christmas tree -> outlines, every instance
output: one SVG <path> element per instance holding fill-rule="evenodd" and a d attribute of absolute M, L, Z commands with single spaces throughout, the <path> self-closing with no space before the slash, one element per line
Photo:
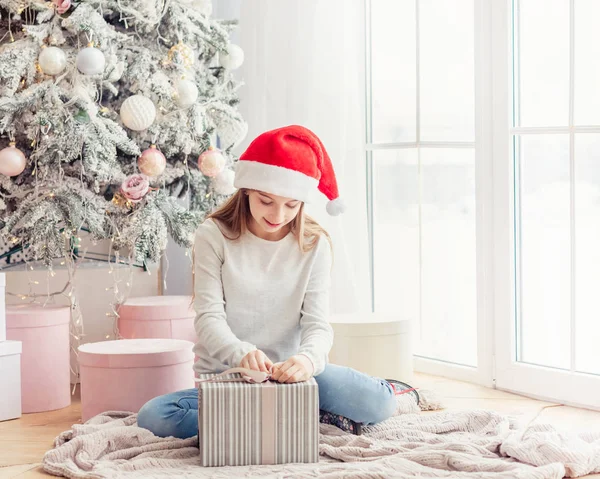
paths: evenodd
<path fill-rule="evenodd" d="M 243 51 L 228 40 L 235 22 L 212 20 L 210 0 L 65 0 L 0 0 L 0 238 L 27 247 L 31 257 L 50 266 L 55 258 L 68 255 L 81 229 L 96 239 L 110 239 L 114 250 L 126 250 L 133 261 L 158 261 L 170 235 L 180 246 L 191 247 L 198 223 L 233 190 L 233 147 L 243 140 L 248 128 L 236 109 L 238 84 L 231 73 L 243 63 Z"/>

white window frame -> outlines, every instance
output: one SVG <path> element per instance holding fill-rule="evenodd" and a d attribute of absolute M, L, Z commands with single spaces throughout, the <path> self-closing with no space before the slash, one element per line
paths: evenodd
<path fill-rule="evenodd" d="M 495 346 L 496 355 L 495 368 L 496 387 L 540 399 L 560 402 L 564 404 L 600 410 L 600 376 L 575 372 L 575 354 L 576 326 L 573 302 L 571 307 L 570 330 L 571 361 L 570 370 L 563 370 L 516 361 L 517 353 L 515 310 L 516 299 L 515 288 L 515 260 L 514 193 L 515 175 L 511 144 L 513 135 L 546 134 L 570 134 L 570 154 L 571 208 L 573 208 L 574 180 L 574 134 L 580 133 L 600 132 L 600 127 L 574 127 L 574 14 L 575 0 L 570 0 L 569 127 L 511 127 L 513 88 L 511 84 L 512 1 L 495 2 L 493 13 L 492 55 L 494 71 L 492 97 L 499 100 L 493 114 L 494 189 L 494 224 Z M 571 223 L 571 258 L 574 252 L 574 229 Z M 571 301 L 574 301 L 574 283 L 572 279 L 571 284 Z M 571 278 L 574 278 L 575 263 L 571 261 Z M 575 219 L 571 210 L 571 222 Z"/>

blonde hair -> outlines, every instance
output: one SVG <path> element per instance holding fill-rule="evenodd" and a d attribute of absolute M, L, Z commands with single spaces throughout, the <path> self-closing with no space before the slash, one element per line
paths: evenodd
<path fill-rule="evenodd" d="M 229 240 L 238 240 L 248 229 L 248 225 L 251 220 L 251 215 L 248 194 L 247 196 L 248 189 L 240 189 L 219 208 L 207 217 L 222 223 L 233 236 L 228 236 L 224 231 L 223 233 Z M 302 203 L 296 216 L 290 223 L 292 233 L 297 237 L 298 243 L 301 251 L 307 252 L 314 248 L 318 242 L 321 235 L 325 236 L 332 248 L 331 238 L 327 231 L 308 215 L 304 213 L 304 203 Z"/>

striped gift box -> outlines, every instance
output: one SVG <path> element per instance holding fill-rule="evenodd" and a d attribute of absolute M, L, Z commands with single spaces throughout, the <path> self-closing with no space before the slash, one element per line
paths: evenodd
<path fill-rule="evenodd" d="M 250 465 L 318 462 L 319 416 L 318 386 L 315 380 L 292 384 L 282 384 L 270 381 L 259 384 L 245 382 L 238 373 L 223 376 L 211 382 L 199 383 L 199 447 L 202 466 Z M 199 380 L 210 379 L 212 374 L 199 375 Z"/>

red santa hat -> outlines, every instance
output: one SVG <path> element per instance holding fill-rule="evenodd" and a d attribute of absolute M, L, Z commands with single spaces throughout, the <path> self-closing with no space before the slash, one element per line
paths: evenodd
<path fill-rule="evenodd" d="M 345 206 L 339 195 L 337 183 L 331 160 L 319 138 L 311 131 L 304 127 L 296 125 L 292 125 L 265 132 L 252 141 L 237 163 L 234 184 L 235 188 L 245 188 L 257 190 L 309 203 L 318 188 L 328 199 L 327 212 L 334 217 L 344 212 Z"/>

